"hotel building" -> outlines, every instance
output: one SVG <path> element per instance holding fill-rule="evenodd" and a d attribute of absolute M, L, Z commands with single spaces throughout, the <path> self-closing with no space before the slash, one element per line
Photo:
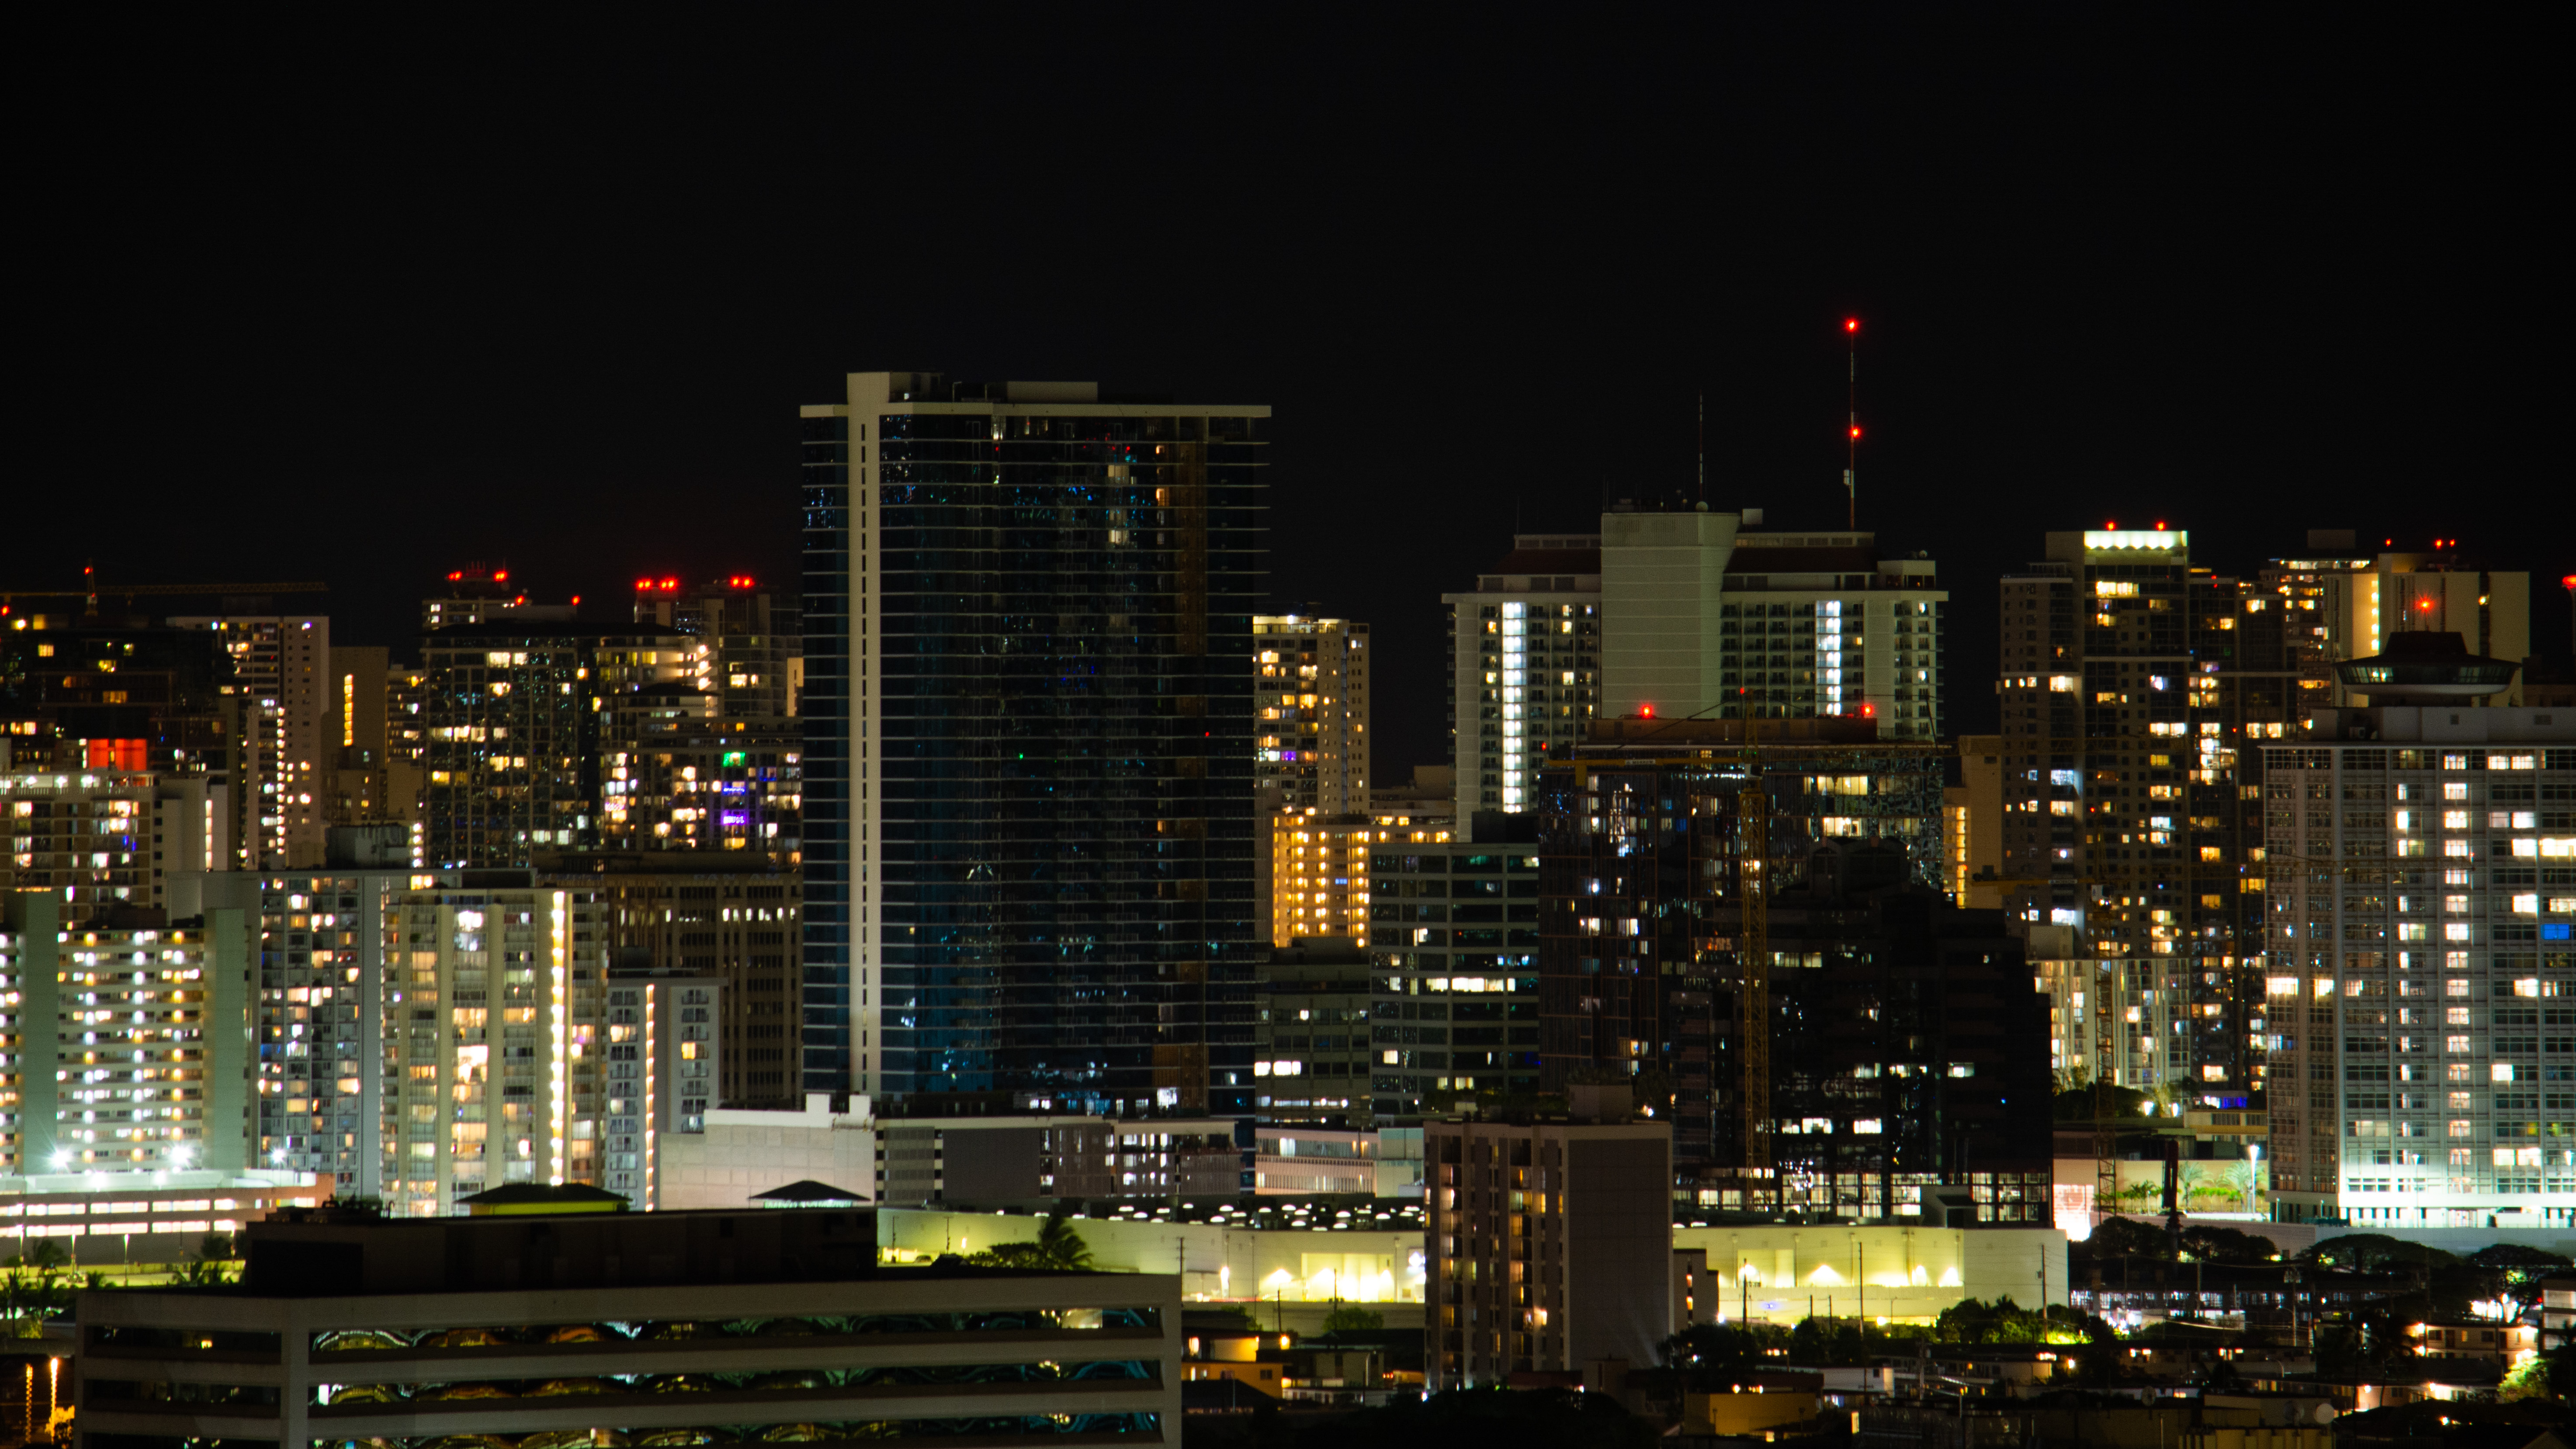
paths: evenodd
<path fill-rule="evenodd" d="M 1840 716 L 1872 718 L 1885 739 L 1931 741 L 1944 734 L 1941 627 L 1946 598 L 1931 560 L 1882 558 L 1873 534 L 1766 532 L 1760 510 L 1655 512 L 1624 502 L 1602 516 L 1599 535 L 1516 535 L 1516 548 L 1471 593 L 1443 595 L 1451 610 L 1453 734 L 1461 819 L 1481 809 L 1515 813 L 1531 809 L 1538 768 L 1573 749 L 1594 717 L 1805 719 Z"/>
<path fill-rule="evenodd" d="M 1251 977 L 1264 932 L 1256 914 L 1254 601 L 1264 593 L 1266 408 L 1116 401 L 1091 383 L 960 384 L 929 373 L 851 373 L 839 400 L 805 408 L 805 1090 L 896 1097 L 922 1092 L 1033 1091 L 1084 1110 L 1241 1112 L 1251 1109 Z"/>
<path fill-rule="evenodd" d="M 216 869 L 227 859 L 229 814 L 220 804 L 225 792 L 203 775 L 168 775 L 114 768 L 70 770 L 0 768 L 0 871 L 0 891 L 41 891 L 61 902 L 69 919 L 84 920 L 122 905 L 161 910 L 172 908 L 172 875 Z"/>

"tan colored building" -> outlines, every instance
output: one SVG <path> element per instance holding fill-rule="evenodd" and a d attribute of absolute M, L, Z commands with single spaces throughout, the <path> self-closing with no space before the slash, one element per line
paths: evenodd
<path fill-rule="evenodd" d="M 1962 784 L 1945 788 L 1943 812 L 1943 873 L 1945 886 L 1958 906 L 1981 909 L 2000 909 L 2003 903 L 2001 888 L 1991 882 L 2001 875 L 2003 856 L 2001 836 L 2004 784 L 2000 736 L 1980 735 L 1959 738 Z M 1988 884 L 1974 884 L 1981 876 Z"/>
<path fill-rule="evenodd" d="M 1327 814 L 1294 809 L 1282 811 L 1271 820 L 1270 937 L 1273 947 L 1286 947 L 1302 937 L 1349 937 L 1365 948 L 1369 926 L 1369 846 L 1378 834 L 1371 818 L 1363 813 Z"/>
<path fill-rule="evenodd" d="M 480 886 L 406 891 L 389 908 L 385 991 L 383 1200 L 389 1216 L 443 1216 L 477 1192 L 512 1184 L 600 1184 L 607 1103 L 609 953 L 605 905 L 591 889 Z"/>
<path fill-rule="evenodd" d="M 1600 1360 L 1623 1357 L 1632 1367 L 1655 1363 L 1655 1345 L 1672 1331 L 1672 1128 L 1662 1122 L 1546 1120 L 1525 1125 L 1466 1119 L 1425 1125 L 1426 1219 L 1430 1308 L 1427 1378 L 1431 1390 L 1504 1384 L 1514 1373 L 1579 1371 Z"/>
<path fill-rule="evenodd" d="M 732 1107 L 783 1107 L 797 1100 L 797 951 L 802 929 L 802 878 L 762 856 L 725 851 L 553 853 L 540 860 L 548 881 L 587 892 L 599 905 L 602 942 L 619 971 L 644 970 L 714 977 L 724 984 L 720 1014 L 718 1103 Z"/>
<path fill-rule="evenodd" d="M 173 618 L 174 627 L 214 632 L 235 671 L 229 690 L 238 699 L 242 733 L 234 808 L 238 819 L 233 834 L 240 869 L 310 869 L 323 864 L 329 790 L 324 773 L 334 757 L 325 750 L 325 730 L 337 723 L 338 703 L 328 690 L 332 650 L 328 617 L 309 615 L 228 615 Z"/>

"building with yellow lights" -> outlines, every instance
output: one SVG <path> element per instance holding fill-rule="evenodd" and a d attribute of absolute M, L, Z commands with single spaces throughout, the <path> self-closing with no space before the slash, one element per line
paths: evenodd
<path fill-rule="evenodd" d="M 1358 622 L 1307 615 L 1253 616 L 1254 678 L 1256 725 L 1256 788 L 1277 787 L 1285 808 L 1331 816 L 1365 810 L 1369 796 L 1370 626 Z"/>
<path fill-rule="evenodd" d="M 1283 948 L 1300 938 L 1342 936 L 1367 944 L 1369 905 L 1368 852 L 1378 833 L 1375 821 L 1366 813 L 1323 814 L 1308 810 L 1283 810 L 1271 819 L 1271 944 Z"/>
<path fill-rule="evenodd" d="M 657 1143 L 664 1134 L 703 1134 L 708 1113 L 717 1105 L 723 984 L 716 976 L 653 972 L 618 972 L 609 979 L 604 1150 L 600 1185 L 647 1209 L 657 1208 Z"/>
<path fill-rule="evenodd" d="M 2272 559 L 2244 591 L 2248 607 L 2283 610 L 2289 617 L 2282 623 L 2301 684 L 2301 703 L 2308 707 L 2352 707 L 2362 702 L 2358 692 L 2341 685 L 2333 668 L 2335 663 L 2382 654 L 2389 636 L 2410 632 L 2459 633 L 2471 654 L 2518 662 L 2531 653 L 2529 618 L 2530 576 L 2523 571 L 2492 571 L 2446 546 L 2423 552 L 2361 553 L 2350 530 L 2315 530 L 2303 557 Z M 2523 702 L 2520 678 L 2492 703 L 2509 707 Z"/>
<path fill-rule="evenodd" d="M 383 1201 L 389 1215 L 432 1216 L 458 1211 L 463 1197 L 510 1183 L 602 1185 L 604 1136 L 609 1117 L 609 957 L 602 906 L 593 890 L 523 885 L 405 891 L 389 909 L 385 992 Z"/>
<path fill-rule="evenodd" d="M 330 620 L 316 615 L 228 615 L 173 618 L 174 627 L 212 632 L 234 668 L 227 690 L 235 696 L 240 714 L 239 766 L 233 805 L 238 818 L 233 833 L 239 869 L 311 868 L 322 864 L 330 792 L 324 771 L 334 760 L 326 745 L 326 730 L 339 711 L 332 693 Z"/>
<path fill-rule="evenodd" d="M 58 896 L 17 891 L 0 899 L 0 986 L 9 1007 L 0 1030 L 0 1095 L 7 1103 L 6 1172 L 17 1174 L 242 1171 L 247 1162 L 248 1041 L 243 1031 L 216 1026 L 246 1020 L 251 938 L 248 921 L 239 910 L 210 911 L 204 924 L 163 925 L 161 913 L 127 910 L 87 924 L 65 921 Z"/>
<path fill-rule="evenodd" d="M 123 905 L 152 909 L 170 908 L 174 874 L 215 869 L 227 859 L 230 819 L 224 788 L 205 776 L 116 769 L 74 770 L 0 770 L 0 891 L 42 891 L 54 897 L 75 920 Z"/>

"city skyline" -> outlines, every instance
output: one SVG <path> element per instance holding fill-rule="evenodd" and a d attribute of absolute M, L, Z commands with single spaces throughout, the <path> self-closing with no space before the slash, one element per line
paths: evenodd
<path fill-rule="evenodd" d="M 2418 546 L 2439 536 L 2552 580 L 2566 568 L 2535 532 L 2531 421 L 2549 415 L 2546 199 L 2520 161 L 2548 87 L 2515 85 L 2491 46 L 2362 19 L 2331 34 L 2242 16 L 2221 40 L 2188 19 L 1775 18 L 1646 10 L 1606 32 L 1565 36 L 1503 21 L 1462 37 L 1427 19 L 1193 31 L 1035 21 L 961 50 L 926 16 L 868 35 L 911 59 L 864 112 L 838 104 L 839 48 L 773 34 L 630 34 L 616 48 L 533 35 L 511 65 L 427 42 L 406 72 L 219 89 L 192 63 L 47 161 L 38 244 L 66 302 L 37 310 L 33 442 L 82 463 L 78 485 L 21 489 L 12 522 L 61 551 L 15 561 L 0 583 L 75 587 L 80 557 L 123 579 L 327 578 L 336 639 L 399 645 L 418 584 L 474 559 L 509 560 L 534 589 L 619 609 L 633 576 L 795 575 L 795 454 L 775 418 L 849 371 L 906 367 L 976 378 L 1093 378 L 1120 390 L 1266 401 L 1278 421 L 1282 493 L 1267 610 L 1321 606 L 1374 628 L 1385 770 L 1444 759 L 1442 609 L 1523 532 L 1589 531 L 1605 500 L 1685 496 L 1818 530 L 1846 523 L 1847 318 L 1858 319 L 1858 525 L 1978 580 L 2023 564 L 2029 532 L 2173 521 L 2220 570 L 2240 574 L 2325 526 Z M 1971 588 L 1953 600 L 1953 668 L 1991 677 L 1992 596 Z M 1150 172 L 1215 179 L 1186 227 L 1133 223 Z M 1068 77 L 1138 64 L 1179 77 L 1158 104 L 1077 95 Z M 815 185 L 810 178 L 891 145 L 909 161 L 899 190 Z M 189 384 L 131 404 L 140 359 Z M 103 497 L 125 518 L 188 518 L 187 528 L 99 529 Z M 208 493 L 311 501 L 286 510 L 202 507 Z M 1962 692 L 1950 728 L 1990 729 L 1990 701 Z M 2565 650 L 2564 609 L 2537 608 L 2535 645 Z M 889 142 L 866 115 L 937 117 Z M 1041 141 L 1061 113 L 1082 116 L 1079 146 Z M 99 146 L 153 165 L 80 165 Z M 252 556 L 308 568 L 212 568 Z M 160 63 L 128 56 L 121 85 Z"/>

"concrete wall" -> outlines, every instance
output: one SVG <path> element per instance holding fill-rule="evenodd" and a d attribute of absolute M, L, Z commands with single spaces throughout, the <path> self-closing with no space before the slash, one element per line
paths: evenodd
<path fill-rule="evenodd" d="M 1663 1133 L 1653 1137 L 1602 1138 L 1570 1134 L 1566 1140 L 1566 1357 L 1574 1365 L 1617 1356 L 1638 1367 L 1655 1362 L 1654 1345 L 1672 1332 L 1671 1138 Z"/>
<path fill-rule="evenodd" d="M 833 1114 L 822 1097 L 823 1106 L 802 1112 L 709 1111 L 702 1133 L 657 1133 L 656 1200 L 662 1210 L 742 1208 L 758 1193 L 799 1181 L 814 1180 L 841 1189 L 864 1201 L 874 1200 L 876 1133 L 853 1118 Z"/>
<path fill-rule="evenodd" d="M 1725 569 L 1741 518 L 1734 513 L 1611 513 L 1602 516 L 1602 717 L 1626 717 L 1650 705 L 1660 717 L 1679 719 L 1715 703 L 1720 685 L 1717 619 Z"/>
<path fill-rule="evenodd" d="M 1749 1225 L 1673 1229 L 1674 1247 L 1706 1250 L 1712 1276 L 1719 1280 L 1723 1316 L 1786 1324 L 1815 1313 L 1927 1321 L 1958 1301 L 2008 1296 L 2023 1307 L 2067 1303 L 2066 1235 L 2052 1228 Z"/>

